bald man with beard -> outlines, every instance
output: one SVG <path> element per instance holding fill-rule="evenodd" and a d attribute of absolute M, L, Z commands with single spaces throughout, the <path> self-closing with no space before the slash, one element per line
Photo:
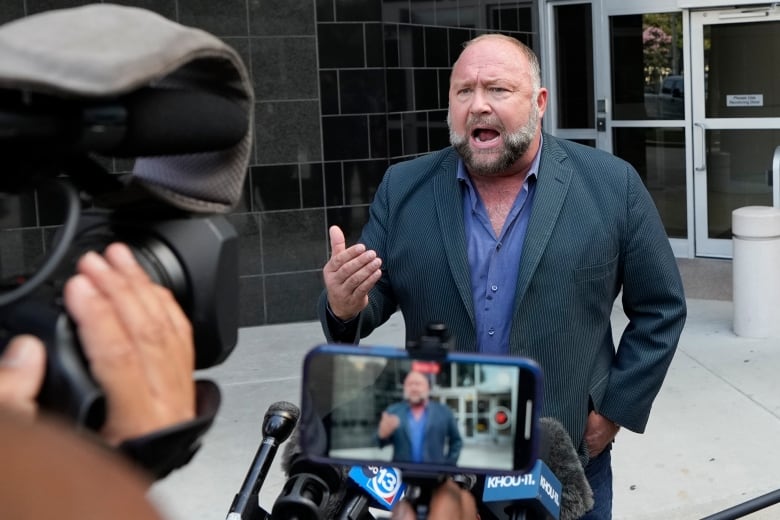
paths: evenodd
<path fill-rule="evenodd" d="M 417 371 L 410 371 L 405 378 L 403 386 L 404 401 L 390 406 L 382 414 L 377 432 L 380 447 L 393 444 L 393 462 L 414 462 L 451 465 L 456 465 L 462 446 L 462 439 L 453 413 L 446 405 L 430 400 L 430 383 L 426 375 Z"/>

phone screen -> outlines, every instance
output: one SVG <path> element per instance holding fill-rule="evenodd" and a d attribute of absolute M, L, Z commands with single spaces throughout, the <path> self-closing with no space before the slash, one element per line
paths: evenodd
<path fill-rule="evenodd" d="M 305 358 L 304 367 L 300 442 L 304 453 L 314 460 L 331 463 L 393 466 L 399 468 L 443 472 L 473 472 L 508 473 L 529 469 L 537 458 L 537 422 L 541 405 L 541 372 L 537 364 L 529 359 L 452 353 L 441 359 L 429 360 L 411 358 L 405 350 L 395 348 L 324 345 L 315 348 Z"/>

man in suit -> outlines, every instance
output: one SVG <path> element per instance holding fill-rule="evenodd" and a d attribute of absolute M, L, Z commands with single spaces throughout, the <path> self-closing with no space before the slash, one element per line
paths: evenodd
<path fill-rule="evenodd" d="M 462 441 L 454 415 L 447 406 L 437 402 L 430 401 L 430 382 L 422 372 L 412 370 L 408 373 L 403 383 L 404 401 L 390 406 L 382 414 L 377 432 L 380 447 L 393 443 L 393 461 L 418 462 L 453 465 L 457 463 L 462 445 Z"/>
<path fill-rule="evenodd" d="M 671 363 L 687 312 L 678 267 L 654 203 L 634 168 L 610 154 L 543 134 L 540 123 L 546 108 L 548 92 L 541 84 L 538 60 L 531 50 L 513 38 L 493 34 L 478 37 L 467 44 L 451 71 L 448 118 L 452 147 L 389 168 L 375 196 L 359 243 L 347 248 L 340 228 L 330 227 L 332 255 L 323 270 L 326 288 L 318 308 L 328 340 L 356 342 L 388 319 L 399 307 L 404 315 L 407 339 L 418 339 L 431 321 L 445 322 L 455 338 L 455 349 L 534 358 L 545 372 L 543 414 L 557 419 L 565 426 L 581 456 L 596 504 L 587 519 L 611 519 L 612 487 L 610 447 L 620 427 L 643 433 L 653 403 Z M 628 324 L 615 347 L 610 320 L 614 301 L 620 293 Z"/>

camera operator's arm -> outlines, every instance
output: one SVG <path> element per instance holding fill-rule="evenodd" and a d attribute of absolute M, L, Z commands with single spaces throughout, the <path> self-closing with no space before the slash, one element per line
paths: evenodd
<path fill-rule="evenodd" d="M 191 325 L 169 291 L 153 283 L 125 245 L 113 244 L 106 249 L 103 257 L 95 253 L 87 253 L 78 262 L 78 274 L 69 279 L 64 288 L 65 305 L 75 323 L 91 372 L 105 393 L 107 401 L 107 417 L 100 434 L 112 445 L 178 423 L 191 420 L 195 417 L 195 387 L 192 376 L 194 368 L 194 351 Z"/>

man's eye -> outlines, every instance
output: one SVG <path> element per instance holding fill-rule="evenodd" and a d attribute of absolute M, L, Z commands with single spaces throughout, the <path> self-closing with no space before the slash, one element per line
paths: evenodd
<path fill-rule="evenodd" d="M 511 89 L 503 87 L 492 87 L 487 90 L 490 96 L 495 99 L 505 99 L 511 96 L 513 92 Z"/>

